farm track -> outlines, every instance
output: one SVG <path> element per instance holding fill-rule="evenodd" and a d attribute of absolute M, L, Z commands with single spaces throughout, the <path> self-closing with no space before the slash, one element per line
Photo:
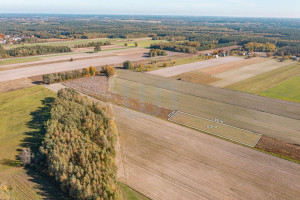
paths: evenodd
<path fill-rule="evenodd" d="M 107 64 L 120 64 L 127 60 L 135 61 L 139 61 L 146 60 L 152 58 L 144 56 L 150 51 L 144 48 L 131 48 L 129 49 L 117 50 L 106 52 L 99 52 L 99 57 L 93 58 L 94 54 L 89 55 L 83 54 L 78 54 L 78 57 L 71 55 L 60 56 L 60 58 L 56 57 L 51 57 L 47 58 L 47 61 L 55 59 L 62 59 L 66 62 L 62 62 L 47 64 L 43 64 L 44 60 L 30 63 L 26 63 L 26 67 L 22 68 L 13 69 L 2 71 L 0 71 L 0 82 L 13 80 L 30 77 L 42 75 L 44 74 L 61 72 L 85 68 L 91 66 L 103 66 Z M 12 65 L 6 65 L 6 67 L 15 67 L 21 64 L 14 64 Z M 177 53 L 171 52 L 167 55 L 172 56 L 177 55 Z M 66 59 L 74 58 L 74 62 L 67 61 Z M 33 64 L 36 66 L 28 67 L 27 65 Z M 83 57 L 89 57 L 89 59 L 83 59 Z"/>
<path fill-rule="evenodd" d="M 300 194 L 300 165 L 266 154 L 210 136 L 188 128 L 135 111 L 114 105 L 110 105 L 114 115 L 114 119 L 118 127 L 120 147 L 118 151 L 118 178 L 131 187 L 140 192 L 153 199 L 239 199 L 297 199 Z M 54 90 L 64 87 L 57 84 L 53 86 L 47 87 Z"/>

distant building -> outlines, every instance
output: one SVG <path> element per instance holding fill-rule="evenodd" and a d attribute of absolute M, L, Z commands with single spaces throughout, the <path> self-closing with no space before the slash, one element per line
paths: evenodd
<path fill-rule="evenodd" d="M 296 56 L 294 56 L 290 59 L 294 60 L 298 60 L 300 59 Z"/>

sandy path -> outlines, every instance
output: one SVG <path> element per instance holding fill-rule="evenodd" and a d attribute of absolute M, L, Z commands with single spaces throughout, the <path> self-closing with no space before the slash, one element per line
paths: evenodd
<path fill-rule="evenodd" d="M 232 57 L 226 57 L 222 58 L 214 59 L 203 61 L 192 63 L 170 67 L 153 71 L 147 73 L 157 75 L 165 77 L 169 77 L 184 73 L 196 70 L 214 66 L 232 62 L 237 61 L 245 59 L 241 57 L 234 57 L 230 56 Z"/>
<path fill-rule="evenodd" d="M 0 71 L 0 82 L 18 79 L 35 76 L 51 73 L 80 69 L 91 66 L 100 66 L 108 64 L 115 64 L 122 63 L 127 60 L 136 61 L 140 60 L 151 59 L 149 57 L 145 57 L 145 55 L 149 50 L 142 48 L 131 48 L 133 49 L 120 50 L 109 52 L 99 52 L 99 57 L 81 60 L 75 60 L 72 62 L 66 61 L 66 62 L 46 64 L 40 63 L 42 64 L 36 66 L 28 67 L 13 69 L 2 71 Z M 176 53 L 171 53 L 167 55 L 169 56 L 176 55 Z M 86 56 L 95 56 L 95 54 L 89 55 L 83 54 Z M 64 60 L 68 56 L 63 56 Z M 57 59 L 57 57 L 54 58 Z M 40 62 L 42 61 L 37 61 Z"/>
<path fill-rule="evenodd" d="M 298 199 L 300 192 L 300 165 L 241 146 L 168 122 L 148 115 L 127 109 L 118 106 L 112 105 L 112 107 L 117 125 L 119 130 L 121 151 L 118 155 L 119 162 L 118 169 L 123 171 L 118 173 L 120 179 L 133 188 L 155 200 L 156 199 L 241 199 Z M 60 88 L 57 84 L 54 88 Z"/>
<path fill-rule="evenodd" d="M 243 67 L 220 73 L 213 76 L 220 79 L 223 79 L 212 83 L 210 85 L 217 87 L 225 87 L 234 83 L 250 78 L 263 73 L 266 72 L 279 68 L 290 64 L 290 62 L 284 62 L 280 63 L 274 60 L 268 60 L 268 61 L 250 65 Z"/>

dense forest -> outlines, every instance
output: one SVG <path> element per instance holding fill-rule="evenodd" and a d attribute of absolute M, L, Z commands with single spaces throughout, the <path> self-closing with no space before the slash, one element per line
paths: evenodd
<path fill-rule="evenodd" d="M 69 89 L 63 89 L 59 91 L 56 99 L 52 106 L 50 119 L 45 126 L 47 130 L 41 151 L 46 157 L 46 162 L 49 175 L 55 177 L 56 181 L 60 184 L 61 189 L 71 197 L 77 199 L 101 199 L 105 200 L 120 199 L 119 189 L 117 185 L 116 176 L 115 155 L 116 157 L 115 146 L 117 135 L 117 130 L 114 123 L 107 113 L 107 109 L 102 107 L 98 104 L 89 102 L 88 98 L 80 96 L 75 90 Z"/>
<path fill-rule="evenodd" d="M 196 50 L 202 50 L 217 47 L 223 47 L 233 45 L 243 45 L 250 42 L 263 43 L 270 43 L 276 45 L 276 50 L 284 54 L 300 54 L 300 19 L 254 18 L 218 17 L 191 17 L 169 16 L 113 16 L 79 15 L 44 15 L 6 14 L 0 16 L 0 33 L 11 35 L 19 35 L 32 36 L 42 41 L 53 38 L 62 39 L 82 39 L 106 37 L 113 38 L 151 37 L 154 39 L 167 40 L 172 42 L 185 40 L 197 42 L 201 44 Z"/>
<path fill-rule="evenodd" d="M 1 44 L 0 46 L 0 58 L 20 57 L 31 56 L 48 54 L 57 53 L 71 52 L 71 50 L 69 47 L 65 46 L 29 46 L 19 47 L 5 50 Z"/>

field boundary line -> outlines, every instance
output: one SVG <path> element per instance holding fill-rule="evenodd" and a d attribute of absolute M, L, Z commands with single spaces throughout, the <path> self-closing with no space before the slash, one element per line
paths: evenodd
<path fill-rule="evenodd" d="M 253 147 L 255 147 L 261 138 L 262 136 L 262 134 L 253 132 L 251 131 L 236 127 L 222 123 L 216 122 L 212 120 L 208 119 L 202 117 L 187 113 L 180 111 L 172 111 L 169 115 L 168 121 L 170 121 L 187 127 L 198 130 L 202 132 L 203 132 L 220 137 L 235 142 L 248 146 Z M 236 129 L 240 130 L 256 135 L 260 136 L 259 137 L 255 143 L 254 145 L 250 145 L 233 139 L 227 138 L 229 137 L 224 136 L 214 133 L 204 130 L 197 128 L 193 126 L 182 123 L 172 119 L 171 118 L 178 114 L 179 113 L 180 113 L 194 117 L 198 118 L 211 122 L 224 125 L 225 126 Z"/>

